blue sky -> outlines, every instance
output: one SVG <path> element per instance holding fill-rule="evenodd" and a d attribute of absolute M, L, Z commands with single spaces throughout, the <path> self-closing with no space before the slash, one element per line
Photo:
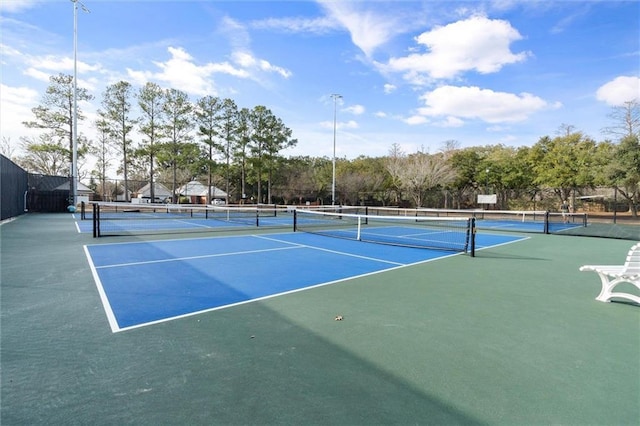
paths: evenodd
<path fill-rule="evenodd" d="M 333 156 L 334 102 L 330 94 L 338 94 L 336 152 L 337 157 L 384 156 L 395 142 L 407 153 L 422 149 L 432 153 L 441 149 L 445 141 L 456 140 L 461 147 L 486 145 L 531 146 L 543 135 L 555 136 L 561 125 L 570 125 L 599 141 L 606 139 L 601 129 L 612 124 L 608 116 L 612 107 L 640 97 L 640 2 L 636 1 L 422 1 L 145 1 L 87 0 L 82 2 L 90 12 L 78 11 L 78 82 L 97 98 L 90 103 L 81 105 L 89 120 L 80 123 L 80 131 L 91 138 L 95 132 L 92 123 L 106 85 L 126 79 L 137 89 L 148 80 L 189 93 L 193 100 L 205 95 L 234 98 L 239 107 L 267 106 L 290 127 L 299 144 L 285 155 Z M 0 5 L 1 54 L 1 135 L 16 145 L 20 137 L 34 134 L 20 123 L 33 118 L 30 109 L 39 104 L 51 74 L 73 74 L 73 3 L 69 0 L 4 0 Z"/>

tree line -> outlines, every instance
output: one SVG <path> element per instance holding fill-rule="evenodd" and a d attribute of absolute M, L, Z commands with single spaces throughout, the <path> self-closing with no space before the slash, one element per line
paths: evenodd
<path fill-rule="evenodd" d="M 332 158 L 306 156 L 284 157 L 282 151 L 297 144 L 286 124 L 264 105 L 240 109 L 232 99 L 206 96 L 192 102 L 185 92 L 148 82 L 136 91 L 129 82 L 121 81 L 108 86 L 101 96 L 97 120 L 93 123 L 97 136 L 95 141 L 78 134 L 78 156 L 85 160 L 93 156 L 95 168 L 80 175 L 103 197 L 118 196 L 125 200 L 145 183 L 164 182 L 171 187 L 174 202 L 178 201 L 177 188 L 188 181 L 197 180 L 223 188 L 232 202 L 293 203 L 314 202 L 331 203 Z M 421 149 L 413 153 L 404 153 L 399 145 L 390 141 L 388 156 L 374 158 L 363 155 L 355 159 L 336 159 L 336 199 L 339 204 L 367 204 L 462 208 L 475 206 L 477 193 L 496 193 L 499 208 L 531 207 L 531 203 L 559 203 L 598 186 L 615 187 L 636 216 L 640 202 L 640 104 L 634 100 L 612 109 L 609 118 L 612 125 L 603 131 L 612 138 L 597 142 L 570 125 L 562 124 L 554 137 L 544 135 L 530 147 L 509 147 L 501 144 L 463 148 L 455 140 L 443 141 L 436 153 Z M 23 124 L 43 131 L 37 138 L 20 138 L 25 154 L 13 160 L 33 173 L 69 175 L 73 135 L 73 76 L 60 74 L 52 77 L 40 105 L 32 109 L 34 120 Z M 122 178 L 119 186 L 106 176 L 114 165 Z M 79 88 L 76 95 L 80 102 L 95 100 L 87 90 Z M 78 122 L 87 119 L 78 108 Z"/>

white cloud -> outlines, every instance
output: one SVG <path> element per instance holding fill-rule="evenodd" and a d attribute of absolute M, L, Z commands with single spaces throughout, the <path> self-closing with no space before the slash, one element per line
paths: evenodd
<path fill-rule="evenodd" d="M 369 57 L 372 55 L 376 48 L 385 43 L 391 38 L 397 34 L 406 30 L 406 26 L 399 22 L 399 17 L 394 16 L 387 13 L 380 13 L 379 10 L 367 10 L 367 2 L 335 1 L 331 1 L 321 0 L 320 3 L 331 17 L 337 21 L 345 28 L 349 31 L 353 43 Z"/>
<path fill-rule="evenodd" d="M 485 129 L 489 132 L 503 132 L 509 130 L 509 127 L 507 127 L 499 125 L 491 125 L 493 126 L 489 126 Z"/>
<path fill-rule="evenodd" d="M 238 77 L 254 77 L 248 70 L 256 70 L 269 73 L 275 73 L 286 79 L 292 75 L 291 71 L 275 65 L 264 59 L 258 58 L 252 53 L 250 48 L 251 38 L 245 26 L 241 23 L 229 17 L 225 17 L 221 22 L 219 31 L 228 38 L 234 51 L 231 55 L 232 61 L 243 69 L 244 75 L 232 74 Z"/>
<path fill-rule="evenodd" d="M 335 125 L 337 129 L 355 129 L 359 128 L 359 126 L 357 122 L 353 120 L 348 120 L 350 121 L 342 122 L 336 122 Z M 332 121 L 324 121 L 319 123 L 322 128 L 329 129 L 333 129 L 334 127 L 334 122 Z"/>
<path fill-rule="evenodd" d="M 2 56 L 3 58 L 8 56 L 15 57 L 21 57 L 22 53 L 18 50 L 12 47 L 2 43 L 0 43 L 0 51 L 2 51 Z"/>
<path fill-rule="evenodd" d="M 461 127 L 464 125 L 464 121 L 457 117 L 452 116 L 448 116 L 438 124 L 442 127 L 454 128 Z"/>
<path fill-rule="evenodd" d="M 218 24 L 218 32 L 227 38 L 232 47 L 237 50 L 246 50 L 249 48 L 251 40 L 249 33 L 243 24 L 236 20 L 226 15 Z"/>
<path fill-rule="evenodd" d="M 230 56 L 230 61 L 210 62 L 203 64 L 198 64 L 196 59 L 183 48 L 170 46 L 167 50 L 171 56 L 167 61 L 154 61 L 153 63 L 160 71 L 127 69 L 127 77 L 133 80 L 140 85 L 144 84 L 148 81 L 155 81 L 161 84 L 200 96 L 209 95 L 217 95 L 218 91 L 212 76 L 216 74 L 224 74 L 243 79 L 252 79 L 259 82 L 258 73 L 274 73 L 284 78 L 289 78 L 292 74 L 289 70 L 275 65 L 264 59 L 255 57 L 249 49 L 250 37 L 244 26 L 233 18 L 225 17 L 221 22 L 218 31 L 223 35 L 228 38 L 234 49 Z M 226 91 L 233 91 L 229 87 Z"/>
<path fill-rule="evenodd" d="M 0 3 L 0 12 L 4 12 L 11 13 L 20 12 L 35 6 L 37 2 L 36 0 L 5 0 Z"/>
<path fill-rule="evenodd" d="M 427 123 L 428 121 L 427 117 L 426 117 L 422 115 L 413 115 L 403 120 L 406 124 L 413 125 L 418 125 Z"/>
<path fill-rule="evenodd" d="M 505 65 L 523 61 L 529 54 L 525 52 L 514 54 L 510 49 L 510 44 L 523 38 L 518 31 L 511 26 L 509 22 L 502 20 L 492 20 L 482 16 L 476 16 L 425 32 L 416 37 L 416 42 L 428 49 L 428 53 L 416 53 L 403 57 L 391 58 L 385 68 L 392 71 L 405 73 L 405 77 L 415 83 L 424 84 L 425 74 L 431 78 L 440 79 L 446 79 L 453 78 L 463 72 L 474 70 L 482 74 L 497 72 Z"/>
<path fill-rule="evenodd" d="M 0 131 L 2 138 L 10 138 L 12 142 L 17 143 L 19 137 L 28 135 L 33 132 L 24 127 L 22 122 L 32 120 L 33 116 L 31 109 L 33 106 L 38 104 L 39 92 L 33 89 L 25 87 L 12 87 L 4 84 L 0 84 L 0 109 L 2 112 L 0 115 Z"/>
<path fill-rule="evenodd" d="M 172 87 L 192 94 L 203 95 L 216 93 L 213 82 L 207 79 L 212 74 L 211 63 L 200 67 L 194 63 L 192 56 L 187 53 L 184 49 L 180 48 L 169 47 L 168 50 L 171 55 L 171 59 L 166 62 L 153 62 L 162 71 L 158 73 L 147 73 L 148 77 L 167 83 Z"/>
<path fill-rule="evenodd" d="M 127 69 L 127 76 L 142 85 L 149 81 L 156 81 L 167 84 L 170 87 L 184 91 L 188 93 L 202 96 L 207 95 L 215 95 L 217 91 L 211 78 L 214 73 L 224 73 L 243 78 L 250 76 L 246 71 L 234 67 L 228 63 L 208 63 L 201 66 L 194 63 L 193 57 L 181 48 L 169 47 L 167 51 L 171 54 L 171 58 L 165 62 L 153 62 L 160 70 L 160 72 L 142 71 Z"/>
<path fill-rule="evenodd" d="M 342 111 L 343 111 L 356 115 L 360 115 L 364 113 L 365 111 L 365 107 L 361 105 L 356 104 L 342 109 Z"/>
<path fill-rule="evenodd" d="M 425 107 L 419 109 L 419 114 L 428 117 L 447 117 L 447 121 L 451 124 L 459 124 L 452 118 L 465 119 L 479 119 L 489 123 L 498 123 L 524 121 L 532 114 L 542 109 L 550 107 L 546 101 L 529 93 L 523 93 L 518 95 L 504 92 L 497 92 L 487 89 L 481 89 L 477 87 L 465 87 L 443 86 L 424 94 L 421 98 L 425 103 Z"/>
<path fill-rule="evenodd" d="M 640 78 L 636 76 L 620 76 L 606 83 L 599 88 L 596 93 L 597 99 L 606 103 L 612 106 L 619 106 L 627 102 L 635 100 L 640 100 Z"/>
<path fill-rule="evenodd" d="M 24 71 L 24 74 L 37 80 L 45 82 L 49 82 L 50 74 L 46 72 L 41 71 L 31 67 Z"/>
<path fill-rule="evenodd" d="M 268 30 L 276 30 L 291 33 L 304 33 L 323 34 L 340 28 L 340 25 L 333 19 L 326 17 L 315 18 L 311 19 L 307 18 L 290 17 L 288 18 L 270 18 L 251 22 L 250 26 L 255 29 Z"/>
<path fill-rule="evenodd" d="M 384 93 L 389 94 L 395 91 L 397 88 L 395 85 L 387 83 L 388 84 L 384 84 Z"/>
<path fill-rule="evenodd" d="M 39 57 L 39 56 L 27 58 L 27 63 L 31 65 L 33 68 L 42 69 L 55 72 L 64 72 L 71 73 L 74 68 L 74 61 L 72 57 L 61 57 L 50 55 Z M 76 64 L 78 73 L 82 73 L 95 72 L 100 70 L 101 66 L 97 64 L 92 65 L 77 59 Z"/>
<path fill-rule="evenodd" d="M 233 60 L 239 65 L 244 68 L 257 69 L 267 72 L 274 72 L 280 75 L 284 78 L 289 78 L 292 74 L 291 72 L 281 67 L 275 66 L 263 59 L 256 58 L 251 54 L 247 52 L 241 52 L 239 51 L 232 54 Z"/>

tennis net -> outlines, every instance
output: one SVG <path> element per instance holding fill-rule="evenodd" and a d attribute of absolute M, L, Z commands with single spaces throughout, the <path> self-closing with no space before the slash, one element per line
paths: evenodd
<path fill-rule="evenodd" d="M 587 213 L 575 213 L 567 214 L 530 210 L 521 211 L 511 210 L 489 210 L 471 209 L 467 210 L 459 209 L 435 209 L 421 208 L 415 209 L 391 207 L 355 207 L 348 210 L 357 208 L 367 210 L 362 214 L 373 215 L 416 217 L 457 218 L 465 218 L 472 217 L 476 219 L 475 228 L 485 230 L 493 230 L 536 233 L 561 233 L 573 228 L 587 226 Z"/>
<path fill-rule="evenodd" d="M 340 211 L 324 211 L 304 209 L 295 209 L 294 214 L 294 231 L 306 232 L 328 236 L 361 241 L 401 246 L 437 249 L 460 252 L 468 252 L 473 256 L 475 252 L 475 219 L 471 217 L 463 218 L 443 218 L 390 216 L 344 213 Z"/>
<path fill-rule="evenodd" d="M 92 220 L 93 236 L 98 237 L 110 235 L 119 235 L 153 233 L 170 233 L 197 232 L 234 229 L 251 227 L 290 226 L 291 220 L 291 215 L 273 205 L 259 205 L 248 207 L 230 207 L 194 205 L 178 205 L 170 204 L 162 205 L 144 204 L 92 202 L 91 212 L 82 211 L 82 220 Z"/>

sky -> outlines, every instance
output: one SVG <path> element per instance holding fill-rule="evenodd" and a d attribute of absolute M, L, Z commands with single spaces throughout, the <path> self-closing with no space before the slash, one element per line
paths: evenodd
<path fill-rule="evenodd" d="M 303 155 L 345 158 L 386 156 L 395 143 L 406 153 L 440 151 L 449 140 L 461 147 L 493 145 L 531 146 L 544 136 L 557 136 L 563 126 L 569 126 L 600 142 L 607 138 L 602 129 L 613 124 L 609 115 L 615 107 L 640 98 L 640 1 L 543 1 L 539 0 L 449 1 L 311 1 L 81 0 L 3 0 L 0 4 L 0 130 L 2 138 L 17 148 L 20 137 L 36 134 L 21 123 L 34 118 L 31 109 L 40 104 L 51 75 L 73 74 L 75 57 L 79 87 L 88 89 L 96 99 L 79 104 L 87 119 L 79 124 L 79 131 L 90 138 L 96 134 L 93 124 L 106 86 L 125 79 L 137 90 L 148 81 L 187 92 L 193 101 L 207 95 L 233 99 L 239 107 L 266 106 L 291 129 L 298 145 L 281 153 L 287 156 Z M 74 22 L 77 22 L 77 47 L 74 51 Z"/>

